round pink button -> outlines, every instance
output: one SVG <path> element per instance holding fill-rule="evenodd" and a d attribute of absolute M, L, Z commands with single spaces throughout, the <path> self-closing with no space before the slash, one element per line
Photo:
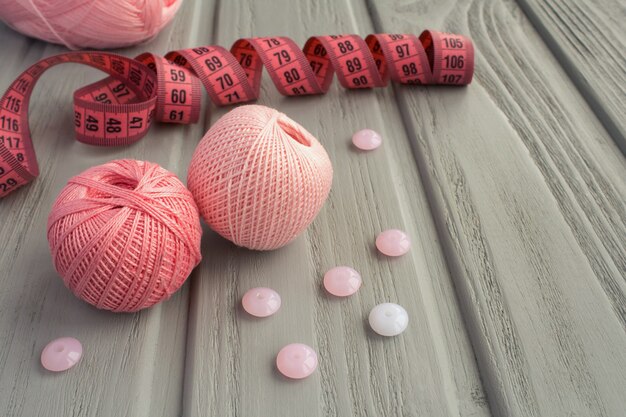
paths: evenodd
<path fill-rule="evenodd" d="M 304 344 L 298 343 L 294 343 L 286 346 L 281 349 L 277 356 L 276 362 L 278 370 L 286 377 L 294 379 L 300 379 L 305 378 L 312 374 L 317 367 L 318 363 L 317 355 L 312 348 Z"/>
<path fill-rule="evenodd" d="M 375 149 L 381 145 L 382 141 L 380 134 L 370 129 L 364 129 L 357 132 L 353 135 L 352 140 L 353 144 L 358 148 L 362 150 L 371 150 Z"/>
<path fill-rule="evenodd" d="M 57 372 L 64 371 L 72 367 L 81 359 L 83 350 L 81 344 L 77 339 L 70 337 L 63 337 L 51 341 L 43 350 L 41 356 L 41 363 L 46 370 Z"/>
<path fill-rule="evenodd" d="M 246 292 L 242 299 L 242 304 L 245 311 L 254 316 L 259 317 L 266 317 L 274 314 L 280 309 L 281 303 L 280 295 L 275 291 L 269 288 L 261 287 L 257 287 Z"/>
<path fill-rule="evenodd" d="M 396 229 L 391 229 L 380 233 L 376 239 L 376 246 L 380 252 L 388 256 L 400 256 L 405 254 L 409 251 L 411 244 L 410 239 L 407 234 L 400 230 Z"/>
<path fill-rule="evenodd" d="M 327 271 L 324 277 L 324 286 L 328 292 L 336 296 L 343 297 L 349 296 L 357 292 L 361 285 L 362 281 L 360 274 L 352 268 L 345 266 L 338 266 Z"/>

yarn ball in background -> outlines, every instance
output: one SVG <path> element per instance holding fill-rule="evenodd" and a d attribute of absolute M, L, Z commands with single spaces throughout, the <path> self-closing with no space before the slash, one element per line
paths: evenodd
<path fill-rule="evenodd" d="M 70 49 L 92 48 L 103 49 L 131 46 L 153 38 L 171 21 L 180 7 L 183 0 L 14 0 L 0 0 L 0 19 L 15 30 L 26 35 L 49 42 L 64 45 Z"/>
<path fill-rule="evenodd" d="M 285 245 L 294 239 L 311 223 L 322 207 L 330 191 L 333 171 L 328 155 L 320 143 L 302 127 L 282 113 L 270 108 L 258 105 L 247 105 L 236 108 L 220 118 L 205 135 L 194 152 L 188 172 L 188 187 L 194 196 L 202 217 L 214 231 L 238 245 L 252 249 L 265 250 L 275 249 Z"/>
<path fill-rule="evenodd" d="M 133 312 L 153 305 L 167 298 L 180 287 L 201 259 L 200 247 L 201 229 L 198 210 L 191 194 L 174 174 L 153 163 L 133 160 L 118 160 L 91 168 L 72 178 L 59 194 L 48 218 L 47 235 L 54 266 L 68 288 L 79 298 L 99 308 L 120 312 Z"/>

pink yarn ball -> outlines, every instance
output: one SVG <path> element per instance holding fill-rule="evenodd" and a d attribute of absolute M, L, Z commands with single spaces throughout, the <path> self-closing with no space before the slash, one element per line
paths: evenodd
<path fill-rule="evenodd" d="M 133 312 L 151 306 L 167 298 L 182 285 L 192 270 L 201 260 L 200 246 L 201 230 L 198 211 L 191 194 L 174 174 L 153 163 L 133 160 L 118 160 L 91 168 L 69 180 L 55 201 L 48 219 L 47 235 L 54 266 L 68 288 L 79 298 L 99 308 L 120 312 Z"/>
<path fill-rule="evenodd" d="M 137 44 L 152 38 L 173 19 L 183 0 L 89 0 L 0 0 L 0 19 L 20 33 L 49 42 L 64 45 L 70 49 L 91 48 L 103 49 L 123 47 Z"/>
<path fill-rule="evenodd" d="M 206 134 L 196 148 L 188 171 L 188 186 L 195 198 L 202 216 L 213 230 L 238 245 L 252 249 L 265 250 L 275 249 L 285 245 L 297 237 L 314 219 L 325 202 L 331 187 L 333 170 L 327 154 L 322 146 L 309 132 L 285 115 L 273 109 L 257 105 L 248 105 L 236 108 L 220 118 Z"/>

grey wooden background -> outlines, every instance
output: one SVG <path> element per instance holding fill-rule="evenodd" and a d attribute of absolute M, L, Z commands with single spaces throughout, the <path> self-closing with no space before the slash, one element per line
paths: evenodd
<path fill-rule="evenodd" d="M 0 201 L 0 416 L 504 416 L 625 416 L 626 408 L 626 160 L 620 150 L 626 149 L 626 83 L 625 32 L 626 6 L 619 0 L 511 0 L 435 1 L 381 0 L 253 1 L 186 0 L 176 20 L 155 41 L 121 52 L 130 56 L 146 49 L 155 53 L 204 44 L 226 45 L 243 36 L 288 35 L 301 45 L 312 34 L 392 32 L 420 33 L 425 27 L 469 34 L 477 49 L 475 81 L 467 88 L 395 86 L 374 91 L 347 92 L 335 84 L 326 96 L 292 99 L 281 97 L 265 75 L 260 103 L 280 109 L 321 139 L 335 165 L 335 179 L 328 203 L 308 231 L 290 246 L 266 254 L 237 248 L 207 230 L 203 238 L 203 261 L 180 292 L 161 305 L 136 314 L 114 314 L 97 310 L 74 298 L 54 273 L 45 238 L 46 217 L 54 199 L 69 177 L 93 165 L 124 156 L 154 161 L 184 177 L 193 149 L 209 126 L 227 110 L 208 105 L 199 124 L 184 127 L 159 125 L 142 142 L 127 148 L 97 149 L 72 140 L 71 91 L 103 75 L 81 66 L 65 65 L 46 74 L 35 91 L 30 118 L 42 174 L 33 184 Z M 0 90 L 29 65 L 64 48 L 28 39 L 0 25 Z M 292 341 L 314 345 L 320 356 L 319 371 L 299 383 L 283 379 L 272 366 L 279 348 Z M 86 349 L 82 362 L 68 373 L 54 374 L 42 371 L 38 356 L 47 341 L 66 334 L 79 338 Z M 405 305 L 412 319 L 405 334 L 391 339 L 373 335 L 364 321 L 371 307 L 386 300 Z M 275 288 L 284 297 L 281 312 L 270 319 L 255 320 L 242 313 L 238 303 L 244 291 L 259 284 Z M 321 277 L 330 266 L 350 264 L 363 274 L 364 285 L 356 296 L 340 301 L 321 291 Z M 397 260 L 379 256 L 372 247 L 376 233 L 391 226 L 407 230 L 415 241 L 411 253 Z M 351 133 L 366 126 L 382 133 L 385 144 L 375 152 L 359 153 L 350 146 Z"/>

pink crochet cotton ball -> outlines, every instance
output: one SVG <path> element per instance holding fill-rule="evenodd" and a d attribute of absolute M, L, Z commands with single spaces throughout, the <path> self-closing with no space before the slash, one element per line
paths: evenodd
<path fill-rule="evenodd" d="M 47 235 L 54 266 L 68 288 L 79 298 L 99 308 L 120 312 L 133 312 L 151 306 L 169 297 L 183 284 L 193 269 L 201 261 L 200 242 L 202 233 L 197 207 L 191 194 L 174 174 L 153 163 L 133 160 L 118 160 L 91 168 L 72 178 L 57 197 L 48 219 Z"/>
<path fill-rule="evenodd" d="M 252 249 L 267 250 L 275 249 L 285 245 L 297 237 L 314 219 L 323 205 L 330 191 L 333 171 L 329 157 L 320 143 L 302 127 L 282 113 L 267 107 L 256 105 L 249 105 L 236 108 L 220 118 L 206 134 L 196 148 L 188 171 L 188 186 L 195 198 L 202 216 L 210 227 L 222 236 L 238 245 Z"/>
<path fill-rule="evenodd" d="M 64 45 L 70 49 L 91 48 L 104 49 L 131 46 L 153 38 L 173 19 L 184 0 L 11 0 L 0 0 L 0 19 L 20 33 L 49 42 Z"/>

